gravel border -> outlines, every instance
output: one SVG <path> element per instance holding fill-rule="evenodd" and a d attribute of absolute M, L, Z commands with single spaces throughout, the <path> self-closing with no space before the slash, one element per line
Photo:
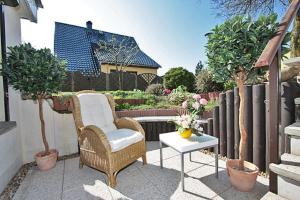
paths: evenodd
<path fill-rule="evenodd" d="M 25 164 L 22 166 L 16 174 L 10 181 L 7 185 L 3 192 L 0 195 L 0 200 L 12 200 L 19 187 L 25 178 L 30 169 L 32 169 L 33 166 L 37 166 L 36 163 L 37 162 L 30 162 L 32 163 Z M 78 152 L 74 154 L 64 156 L 60 156 L 58 159 L 58 161 L 74 158 L 79 156 Z"/>

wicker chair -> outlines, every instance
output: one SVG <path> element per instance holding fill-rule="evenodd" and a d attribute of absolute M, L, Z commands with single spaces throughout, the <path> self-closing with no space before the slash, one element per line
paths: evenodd
<path fill-rule="evenodd" d="M 111 95 L 100 94 L 93 91 L 82 91 L 73 96 L 72 97 L 73 115 L 77 132 L 80 149 L 80 156 L 79 167 L 81 168 L 85 165 L 94 168 L 103 172 L 108 176 L 109 186 L 115 187 L 116 183 L 116 176 L 119 171 L 142 156 L 143 164 L 146 164 L 146 158 L 145 135 L 143 128 L 138 122 L 130 118 L 117 118 L 115 111 L 115 103 Z"/>

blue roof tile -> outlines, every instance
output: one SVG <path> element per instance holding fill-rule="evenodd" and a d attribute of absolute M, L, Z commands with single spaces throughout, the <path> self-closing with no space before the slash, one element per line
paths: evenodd
<path fill-rule="evenodd" d="M 133 37 L 132 37 L 95 30 L 63 23 L 56 22 L 55 25 L 54 51 L 60 60 L 61 59 L 66 60 L 67 64 L 67 71 L 79 71 L 84 74 L 89 75 L 98 75 L 100 72 L 99 67 L 99 63 L 114 63 L 107 54 L 107 53 L 100 49 L 99 54 L 94 55 L 94 51 L 97 47 L 97 43 L 101 40 L 107 41 L 111 40 L 112 36 L 114 35 L 118 41 L 122 41 L 126 36 L 126 40 L 131 44 L 138 45 Z M 139 50 L 130 65 L 137 66 L 153 68 L 158 68 L 161 66 L 143 52 L 144 51 Z"/>

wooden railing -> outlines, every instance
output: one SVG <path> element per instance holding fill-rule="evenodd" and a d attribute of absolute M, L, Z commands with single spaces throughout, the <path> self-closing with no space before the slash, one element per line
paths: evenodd
<path fill-rule="evenodd" d="M 269 151 L 269 159 L 270 163 L 278 164 L 280 162 L 279 147 L 279 138 L 280 100 L 281 96 L 280 87 L 280 79 L 281 71 L 280 73 L 281 55 L 281 45 L 290 25 L 294 19 L 299 9 L 300 5 L 300 0 L 293 0 L 290 5 L 287 11 L 280 24 L 277 35 L 270 40 L 256 63 L 255 67 L 260 67 L 269 66 L 269 100 L 267 100 L 267 108 L 269 108 L 269 120 L 267 123 L 267 128 L 269 133 L 267 137 L 267 144 Z M 270 171 L 269 186 L 270 191 L 277 194 L 277 175 Z"/>
<path fill-rule="evenodd" d="M 259 67 L 270 66 L 277 52 L 281 48 L 281 44 L 287 32 L 289 27 L 298 11 L 300 6 L 300 0 L 294 0 L 290 5 L 286 13 L 281 22 L 276 36 L 271 39 L 268 43 L 258 60 L 254 66 Z"/>

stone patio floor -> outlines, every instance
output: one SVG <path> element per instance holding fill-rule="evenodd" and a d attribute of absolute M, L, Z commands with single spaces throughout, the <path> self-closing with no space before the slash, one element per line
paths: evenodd
<path fill-rule="evenodd" d="M 178 153 L 169 147 L 163 149 L 164 159 L 164 169 L 160 169 L 159 156 L 159 146 L 158 142 L 147 142 L 147 154 L 148 164 L 143 166 L 140 159 L 120 172 L 117 177 L 117 184 L 116 188 L 111 188 L 107 186 L 107 178 L 103 173 L 85 166 L 80 170 L 78 166 L 78 157 L 61 161 L 58 162 L 55 168 L 45 172 L 40 172 L 35 166 L 30 170 L 14 196 L 14 200 L 46 200 L 71 199 L 69 200 L 114 199 L 122 200 L 129 199 L 135 199 L 139 200 L 146 199 L 152 200 L 159 199 L 227 199 L 231 200 L 256 199 L 260 199 L 268 190 L 268 179 L 262 177 L 258 177 L 258 181 L 253 191 L 248 193 L 239 192 L 232 187 L 228 178 L 223 160 L 219 160 L 219 179 L 215 178 L 214 157 L 200 152 L 192 152 L 192 162 L 189 161 L 188 155 L 185 155 L 185 191 L 181 191 L 180 174 L 180 157 Z"/>

